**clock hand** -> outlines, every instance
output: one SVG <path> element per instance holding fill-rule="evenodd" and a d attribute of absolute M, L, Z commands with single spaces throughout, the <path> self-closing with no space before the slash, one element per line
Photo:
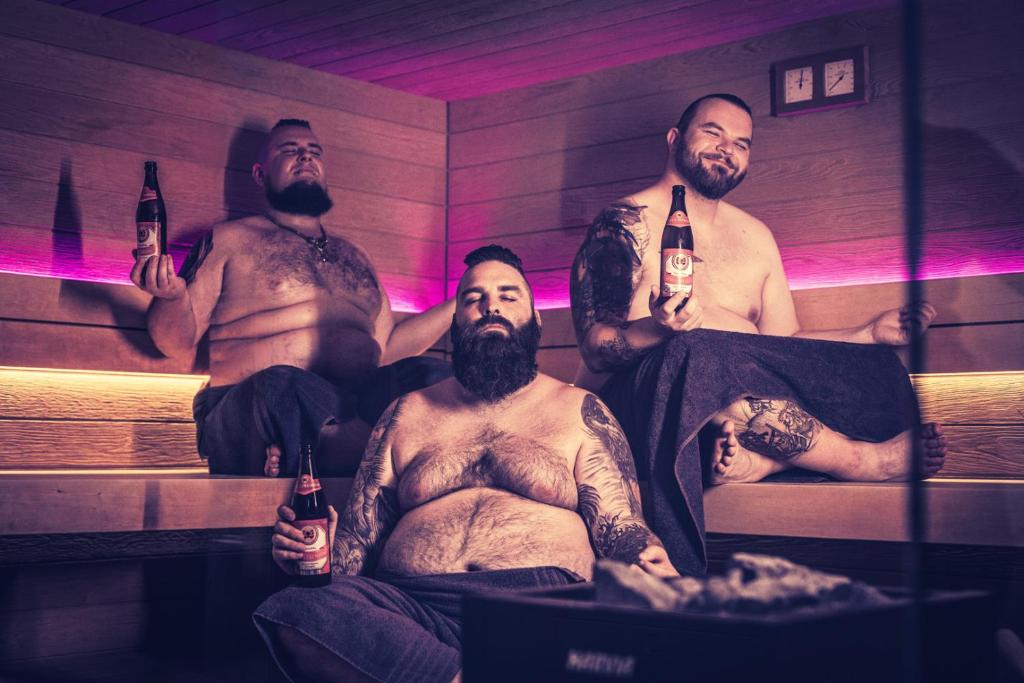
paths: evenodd
<path fill-rule="evenodd" d="M 839 76 L 836 80 L 829 88 L 829 92 L 831 92 L 845 76 L 845 72 Z"/>

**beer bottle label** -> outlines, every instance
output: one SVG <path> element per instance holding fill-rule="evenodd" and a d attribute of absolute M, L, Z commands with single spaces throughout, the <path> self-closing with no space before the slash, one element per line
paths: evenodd
<path fill-rule="evenodd" d="M 160 222 L 137 222 L 137 259 L 143 259 L 158 254 L 160 241 L 159 238 Z"/>
<path fill-rule="evenodd" d="M 313 519 L 311 520 L 297 520 L 296 524 L 302 532 L 306 547 L 303 552 L 302 559 L 298 561 L 298 567 L 299 575 L 305 576 L 325 574 L 330 572 L 330 550 L 328 540 L 328 519 Z"/>
<path fill-rule="evenodd" d="M 667 298 L 672 296 L 682 291 L 687 298 L 691 294 L 693 283 L 693 250 L 665 248 L 662 252 L 662 271 L 661 296 Z"/>
<path fill-rule="evenodd" d="M 140 203 L 148 201 L 152 201 L 158 199 L 157 194 L 155 190 L 147 186 L 144 186 L 141 193 L 140 199 Z"/>
<path fill-rule="evenodd" d="M 669 215 L 666 226 L 682 227 L 689 227 L 691 224 L 686 213 L 683 211 L 677 210 Z"/>
<path fill-rule="evenodd" d="M 300 495 L 307 495 L 316 491 L 320 491 L 322 487 L 318 479 L 314 478 L 309 474 L 301 474 L 298 479 L 295 489 L 295 494 Z"/>

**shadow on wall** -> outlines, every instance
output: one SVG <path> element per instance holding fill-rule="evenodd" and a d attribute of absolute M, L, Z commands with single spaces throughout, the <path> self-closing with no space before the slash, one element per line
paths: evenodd
<path fill-rule="evenodd" d="M 61 159 L 57 194 L 54 210 L 51 241 L 51 274 L 58 274 L 69 271 L 80 272 L 84 265 L 83 253 L 81 208 L 72 182 L 72 161 L 68 156 Z"/>

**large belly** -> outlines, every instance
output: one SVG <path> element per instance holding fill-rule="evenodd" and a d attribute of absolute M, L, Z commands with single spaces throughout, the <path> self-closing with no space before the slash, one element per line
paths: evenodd
<path fill-rule="evenodd" d="M 587 578 L 591 577 L 594 558 L 586 528 L 580 515 L 573 511 L 533 501 L 505 491 L 486 488 L 471 488 L 457 491 L 413 509 L 402 517 L 387 541 L 379 565 L 383 570 L 404 575 L 420 575 L 542 566 L 560 566 Z"/>
<path fill-rule="evenodd" d="M 343 380 L 361 377 L 378 365 L 381 350 L 371 335 L 371 323 L 364 313 L 353 307 L 335 304 L 328 307 L 317 301 L 293 304 L 256 312 L 231 321 L 212 324 L 209 331 L 211 384 L 215 386 L 235 383 L 262 369 L 275 365 L 291 365 L 311 370 L 331 379 Z"/>

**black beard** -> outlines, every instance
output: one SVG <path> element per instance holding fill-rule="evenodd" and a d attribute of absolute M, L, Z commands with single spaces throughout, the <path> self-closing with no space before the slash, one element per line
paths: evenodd
<path fill-rule="evenodd" d="M 304 182 L 296 182 L 279 191 L 273 190 L 268 183 L 265 188 L 266 198 L 271 207 L 286 214 L 299 215 L 318 217 L 328 212 L 332 208 L 333 203 L 325 189 L 316 183 Z"/>
<path fill-rule="evenodd" d="M 469 391 L 487 402 L 494 403 L 533 381 L 538 371 L 536 359 L 542 329 L 532 315 L 529 322 L 518 329 L 501 316 L 487 316 L 461 330 L 454 319 L 450 331 L 453 347 L 452 364 L 454 377 Z M 490 332 L 481 334 L 479 328 L 492 323 L 501 324 L 509 333 L 508 337 Z"/>
<path fill-rule="evenodd" d="M 746 171 L 736 172 L 735 167 L 729 166 L 733 169 L 731 175 L 718 172 L 717 167 L 710 170 L 703 166 L 701 158 L 685 148 L 680 140 L 678 144 L 675 159 L 675 163 L 677 170 L 693 191 L 708 199 L 717 200 L 722 198 L 740 184 L 746 175 Z M 723 162 L 730 163 L 723 158 Z"/>

